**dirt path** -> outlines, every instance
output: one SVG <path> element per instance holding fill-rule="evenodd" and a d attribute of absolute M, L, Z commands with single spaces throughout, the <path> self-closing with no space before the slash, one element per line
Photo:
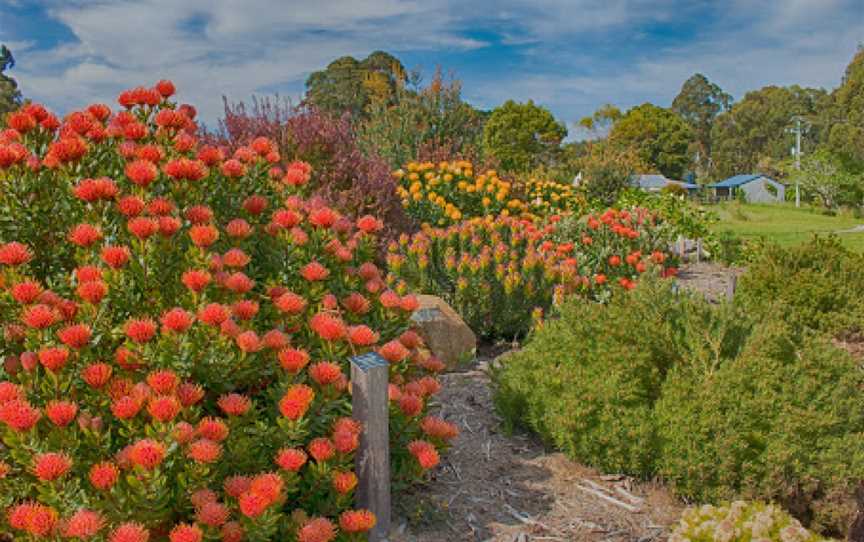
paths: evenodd
<path fill-rule="evenodd" d="M 397 496 L 394 521 L 396 532 L 391 542 L 505 541 L 510 542 L 548 541 L 651 541 L 664 539 L 669 525 L 679 517 L 682 505 L 659 485 L 637 483 L 620 476 L 605 476 L 569 460 L 559 453 L 549 453 L 534 437 L 522 434 L 506 435 L 501 432 L 499 419 L 495 414 L 484 361 L 467 371 L 443 376 L 443 389 L 437 400 L 438 415 L 461 426 L 461 434 L 427 484 L 406 495 Z"/>

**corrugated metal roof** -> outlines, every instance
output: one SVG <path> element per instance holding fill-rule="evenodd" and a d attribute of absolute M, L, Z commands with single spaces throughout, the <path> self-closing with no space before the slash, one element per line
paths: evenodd
<path fill-rule="evenodd" d="M 718 188 L 728 188 L 740 186 L 759 178 L 764 177 L 764 175 L 758 174 L 740 174 L 728 178 L 708 186 Z"/>
<path fill-rule="evenodd" d="M 670 184 L 676 184 L 681 186 L 686 189 L 694 189 L 698 188 L 698 185 L 670 179 L 661 174 L 639 174 L 632 177 L 632 184 L 646 190 L 657 189 L 661 189 Z"/>

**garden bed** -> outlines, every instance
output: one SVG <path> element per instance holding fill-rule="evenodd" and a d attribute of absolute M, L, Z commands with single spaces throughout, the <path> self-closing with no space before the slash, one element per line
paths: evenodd
<path fill-rule="evenodd" d="M 435 404 L 441 417 L 460 426 L 461 433 L 428 484 L 395 499 L 394 542 L 508 541 L 570 541 L 574 540 L 645 541 L 665 539 L 669 527 L 680 515 L 683 505 L 659 484 L 639 483 L 625 477 L 607 476 L 569 460 L 561 453 L 548 451 L 535 437 L 520 433 L 509 435 L 503 433 L 493 405 L 486 370 L 490 359 L 482 357 L 465 371 L 442 376 L 443 389 Z"/>

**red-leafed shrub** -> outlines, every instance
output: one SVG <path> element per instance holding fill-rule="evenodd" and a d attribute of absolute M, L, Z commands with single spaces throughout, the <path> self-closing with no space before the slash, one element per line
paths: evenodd
<path fill-rule="evenodd" d="M 352 510 L 353 456 L 363 428 L 351 418 L 348 357 L 376 349 L 391 362 L 392 473 L 397 482 L 411 481 L 433 466 L 456 428 L 427 414 L 427 401 L 441 387 L 430 370 L 440 367 L 407 331 L 416 300 L 409 294 L 387 290 L 384 271 L 373 264 L 383 220 L 369 216 L 354 219 L 312 197 L 319 173 L 306 162 L 292 162 L 282 171 L 278 146 L 268 138 L 254 138 L 231 154 L 197 142 L 194 108 L 169 101 L 174 86 L 165 80 L 153 88 L 136 88 L 121 94 L 119 112 L 97 104 L 59 120 L 36 104 L 15 113 L 25 129 L 0 132 L 0 315 L 3 367 L 0 372 L 0 531 L 20 540 L 72 538 L 123 541 L 276 540 L 322 541 L 359 539 L 376 521 L 368 512 Z"/>
<path fill-rule="evenodd" d="M 398 233 L 410 228 L 411 222 L 403 210 L 395 191 L 396 184 L 391 175 L 388 164 L 377 155 L 364 153 L 359 146 L 356 133 L 349 116 L 337 118 L 322 112 L 308 104 L 294 106 L 276 99 L 255 99 L 249 108 L 244 103 L 230 104 L 225 100 L 225 117 L 220 122 L 218 133 L 211 137 L 217 142 L 233 149 L 263 135 L 276 142 L 280 153 L 287 160 L 302 160 L 312 165 L 316 173 L 316 193 L 340 210 L 356 217 L 371 213 L 385 220 L 387 231 Z"/>

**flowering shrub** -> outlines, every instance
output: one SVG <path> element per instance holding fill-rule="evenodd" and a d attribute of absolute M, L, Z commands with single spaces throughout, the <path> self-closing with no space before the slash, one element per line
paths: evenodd
<path fill-rule="evenodd" d="M 807 530 L 796 520 L 776 506 L 757 502 L 736 501 L 728 505 L 720 506 L 705 505 L 686 509 L 680 521 L 669 538 L 670 542 L 748 542 L 752 540 L 763 540 L 767 542 L 819 542 L 826 540 Z"/>
<path fill-rule="evenodd" d="M 577 194 L 574 188 L 571 184 L 560 183 L 555 181 L 530 178 L 517 187 L 523 192 L 527 213 L 538 216 L 548 216 L 558 213 L 573 213 L 577 214 L 587 206 L 583 198 Z"/>
<path fill-rule="evenodd" d="M 351 220 L 317 200 L 300 197 L 312 191 L 313 171 L 307 163 L 293 162 L 283 169 L 274 142 L 259 137 L 227 156 L 219 148 L 197 144 L 193 107 L 171 103 L 174 85 L 166 81 L 122 93 L 116 114 L 101 103 L 70 114 L 62 122 L 35 103 L 9 115 L 9 128 L 0 134 L 0 175 L 4 221 L 0 246 L 0 316 L 4 362 L 0 374 L 0 530 L 19 540 L 74 538 L 116 542 L 295 539 L 302 542 L 360 539 L 376 520 L 367 510 L 352 510 L 353 457 L 362 428 L 351 416 L 347 361 L 350 355 L 375 350 L 390 362 L 393 479 L 404 484 L 434 466 L 456 427 L 427 413 L 427 400 L 441 388 L 434 374 L 444 366 L 426 353 L 408 323 L 417 299 L 387 290 L 383 271 L 373 263 L 381 221 L 369 215 Z"/>
<path fill-rule="evenodd" d="M 476 332 L 487 337 L 512 337 L 526 334 L 533 320 L 540 317 L 565 295 L 577 292 L 593 299 L 607 300 L 615 289 L 633 289 L 640 275 L 655 266 L 664 277 L 674 275 L 675 269 L 660 237 L 656 235 L 651 216 L 642 210 L 622 211 L 608 210 L 598 219 L 591 216 L 584 220 L 553 215 L 545 225 L 537 225 L 530 220 L 511 217 L 472 219 L 445 229 L 426 227 L 412 237 L 402 236 L 398 243 L 391 243 L 387 266 L 393 275 L 418 290 L 440 296 L 447 300 Z"/>

